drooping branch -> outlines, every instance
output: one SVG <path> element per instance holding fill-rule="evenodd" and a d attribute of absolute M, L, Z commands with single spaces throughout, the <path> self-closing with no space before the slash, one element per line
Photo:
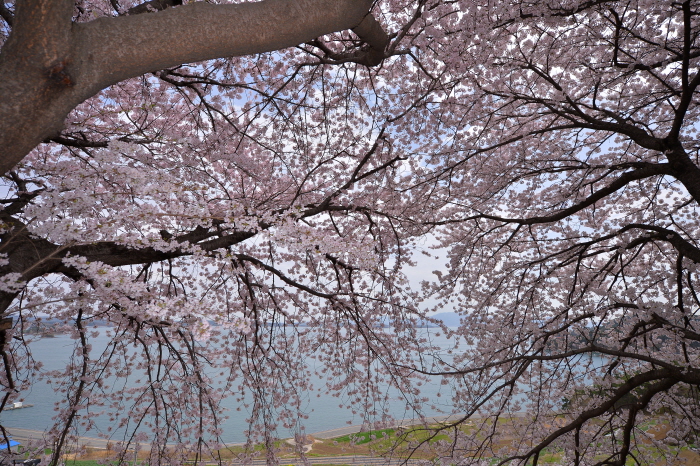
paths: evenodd
<path fill-rule="evenodd" d="M 586 423 L 595 418 L 600 416 L 614 408 L 616 403 L 635 389 L 651 382 L 657 382 L 645 391 L 645 397 L 650 399 L 656 394 L 667 391 L 679 382 L 678 371 L 667 369 L 658 369 L 635 375 L 615 389 L 613 393 L 598 406 L 585 411 L 578 415 L 575 419 L 551 433 L 530 450 L 521 455 L 515 455 L 507 458 L 498 463 L 499 466 L 506 464 L 514 460 L 524 460 L 535 457 L 554 441 L 571 432 L 582 427 Z"/>

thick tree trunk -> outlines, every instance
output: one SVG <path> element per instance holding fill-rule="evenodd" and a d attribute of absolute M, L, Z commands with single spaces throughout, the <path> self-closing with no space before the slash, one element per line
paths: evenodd
<path fill-rule="evenodd" d="M 11 169 L 39 143 L 58 134 L 68 113 L 76 106 L 105 87 L 131 77 L 181 64 L 222 57 L 239 56 L 276 50 L 296 45 L 330 33 L 359 26 L 368 15 L 372 1 L 364 0 L 273 0 L 232 5 L 216 5 L 198 2 L 153 13 L 101 18 L 85 23 L 71 23 L 73 0 L 19 0 L 12 32 L 0 55 L 0 172 L 4 173 Z M 364 27 L 376 37 L 376 27 Z"/>

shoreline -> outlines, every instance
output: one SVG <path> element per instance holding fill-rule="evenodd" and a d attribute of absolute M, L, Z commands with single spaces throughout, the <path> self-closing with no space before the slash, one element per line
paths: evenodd
<path fill-rule="evenodd" d="M 366 432 L 372 430 L 365 424 L 352 425 L 319 431 L 305 434 L 317 439 L 326 440 L 357 433 Z M 424 424 L 436 424 L 446 422 L 455 421 L 461 419 L 464 415 L 452 414 L 454 415 L 430 416 L 422 419 L 418 418 L 405 419 L 398 421 L 392 425 L 388 425 L 380 429 L 409 427 Z M 41 439 L 44 435 L 44 431 L 12 427 L 5 427 L 13 440 L 24 442 L 36 439 Z M 107 449 L 109 444 L 113 444 L 118 442 L 118 440 L 84 436 L 78 436 L 78 447 L 85 447 L 101 449 Z M 245 442 L 222 443 L 222 448 L 245 446 Z M 150 448 L 151 443 L 133 443 L 140 448 Z M 514 413 L 509 416 L 516 417 L 521 417 L 526 415 L 526 413 Z M 281 441 L 287 438 L 280 438 Z"/>

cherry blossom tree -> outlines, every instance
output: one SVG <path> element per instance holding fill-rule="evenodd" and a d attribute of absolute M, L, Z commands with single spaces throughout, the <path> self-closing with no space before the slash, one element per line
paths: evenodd
<path fill-rule="evenodd" d="M 174 462 L 218 449 L 223 396 L 245 397 L 252 430 L 259 430 L 270 447 L 276 427 L 295 427 L 313 366 L 309 353 L 326 362 L 328 384 L 373 419 L 381 419 L 377 385 L 406 383 L 381 369 L 407 357 L 389 350 L 417 339 L 411 326 L 392 334 L 380 330 L 389 318 L 399 322 L 414 309 L 396 271 L 407 261 L 401 225 L 383 209 L 402 155 L 392 152 L 372 119 L 355 116 L 348 108 L 370 98 L 364 68 L 381 63 L 388 38 L 365 2 L 264 2 L 236 5 L 112 2 L 25 1 L 3 6 L 2 103 L 4 180 L 2 302 L 3 315 L 14 319 L 13 340 L 4 351 L 3 406 L 20 396 L 37 375 L 48 379 L 64 398 L 50 433 L 53 465 L 57 463 L 77 429 L 95 431 L 91 414 L 105 410 L 125 432 L 122 459 L 133 442 L 151 442 L 151 462 Z M 39 325 L 42 318 L 60 319 L 75 338 L 75 353 L 65 371 L 45 373 L 29 353 L 27 327 Z M 311 40 L 316 50 L 338 49 L 329 55 L 357 76 L 357 85 L 348 88 L 334 66 L 302 50 L 262 53 Z M 111 340 L 107 348 L 93 349 L 96 321 L 108 321 Z M 225 58 L 180 67 L 184 63 L 217 57 Z M 349 192 L 367 185 L 350 203 Z M 323 34 L 353 28 L 321 40 Z M 229 58 L 258 52 L 254 58 Z"/>
<path fill-rule="evenodd" d="M 440 70 L 442 98 L 426 105 L 440 140 L 428 153 L 417 183 L 426 193 L 420 200 L 434 216 L 435 233 L 449 253 L 447 266 L 430 289 L 463 312 L 462 327 L 454 333 L 473 346 L 450 360 L 424 368 L 424 372 L 455 379 L 454 403 L 465 412 L 463 421 L 477 415 L 481 428 L 455 434 L 451 450 L 456 457 L 498 456 L 500 463 L 536 464 L 542 455 L 561 449 L 564 464 L 650 464 L 666 443 L 646 431 L 656 422 L 669 428 L 669 443 L 684 445 L 697 443 L 700 334 L 698 330 L 698 204 L 700 200 L 697 138 L 698 34 L 698 2 L 602 2 L 556 2 L 557 10 L 534 5 L 480 14 L 481 4 L 450 13 L 455 23 L 442 30 L 426 19 L 425 29 L 446 40 L 431 42 L 423 61 L 425 69 Z M 514 416 L 510 429 L 497 428 L 499 419 Z M 470 40 L 455 40 L 463 31 L 469 31 Z"/>
<path fill-rule="evenodd" d="M 700 377 L 697 281 L 700 174 L 697 150 L 698 3 L 639 0 L 480 1 L 402 0 L 222 4 L 80 0 L 56 2 L 25 0 L 1 5 L 3 48 L 0 57 L 0 135 L 3 151 L 2 311 L 14 324 L 4 337 L 3 405 L 19 396 L 38 376 L 50 377 L 64 398 L 50 433 L 55 464 L 76 429 L 94 429 L 88 414 L 105 410 L 126 430 L 124 448 L 135 442 L 151 443 L 151 463 L 217 453 L 223 396 L 246 398 L 251 426 L 271 448 L 275 429 L 303 424 L 302 402 L 315 370 L 367 420 L 390 422 L 380 386 L 398 387 L 410 409 L 424 413 L 416 379 L 440 376 L 452 389 L 451 411 L 461 418 L 436 430 L 453 436 L 442 452 L 447 462 L 476 463 L 495 456 L 501 463 L 536 464 L 545 453 L 562 451 L 567 464 L 648 464 L 652 455 L 677 453 L 646 430 L 661 421 L 680 446 L 696 442 Z M 75 339 L 74 357 L 63 372 L 46 374 L 30 354 L 28 329 L 48 317 L 60 320 Z M 463 315 L 461 327 L 447 330 L 458 348 L 447 358 L 435 351 L 415 324 L 431 312 L 426 297 Z M 446 252 L 448 264 L 420 289 L 411 289 L 406 274 L 419 245 L 427 242 Z M 108 321 L 111 342 L 105 350 L 91 347 L 97 321 Z"/>

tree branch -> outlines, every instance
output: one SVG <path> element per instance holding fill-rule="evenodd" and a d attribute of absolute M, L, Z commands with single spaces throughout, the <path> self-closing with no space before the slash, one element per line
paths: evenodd
<path fill-rule="evenodd" d="M 371 14 L 367 14 L 360 24 L 352 30 L 364 42 L 368 44 L 370 48 L 363 57 L 363 64 L 370 66 L 375 66 L 381 63 L 385 57 L 385 50 L 388 46 L 389 40 L 388 36 L 376 19 Z"/>
<path fill-rule="evenodd" d="M 14 22 L 14 16 L 10 10 L 6 7 L 4 1 L 0 1 L 0 17 L 2 17 L 8 25 L 12 26 Z"/>
<path fill-rule="evenodd" d="M 4 152 L 0 165 L 0 174 L 10 170 L 38 144 L 59 134 L 66 116 L 73 108 L 102 89 L 128 78 L 182 64 L 217 58 L 247 55 L 277 50 L 297 45 L 330 33 L 355 27 L 366 36 L 372 46 L 381 46 L 382 39 L 376 21 L 368 14 L 371 0 L 267 0 L 249 3 L 217 5 L 201 2 L 166 9 L 157 13 L 115 17 L 104 17 L 85 23 L 71 24 L 73 2 L 66 0 L 20 0 L 14 28 L 0 55 L 0 145 Z"/>
<path fill-rule="evenodd" d="M 572 215 L 594 204 L 605 197 L 621 189 L 631 182 L 655 176 L 668 174 L 669 168 L 669 164 L 646 164 L 633 171 L 624 173 L 605 187 L 595 192 L 581 201 L 567 208 L 561 210 L 551 215 L 525 218 L 511 218 L 485 214 L 481 214 L 461 219 L 453 219 L 433 223 L 436 225 L 440 225 L 463 222 L 481 218 L 493 220 L 506 223 L 512 223 L 526 225 L 530 225 L 556 222 Z"/>
<path fill-rule="evenodd" d="M 182 0 L 150 0 L 131 8 L 126 12 L 130 15 L 152 12 L 161 11 L 173 6 L 177 6 L 182 5 Z"/>

